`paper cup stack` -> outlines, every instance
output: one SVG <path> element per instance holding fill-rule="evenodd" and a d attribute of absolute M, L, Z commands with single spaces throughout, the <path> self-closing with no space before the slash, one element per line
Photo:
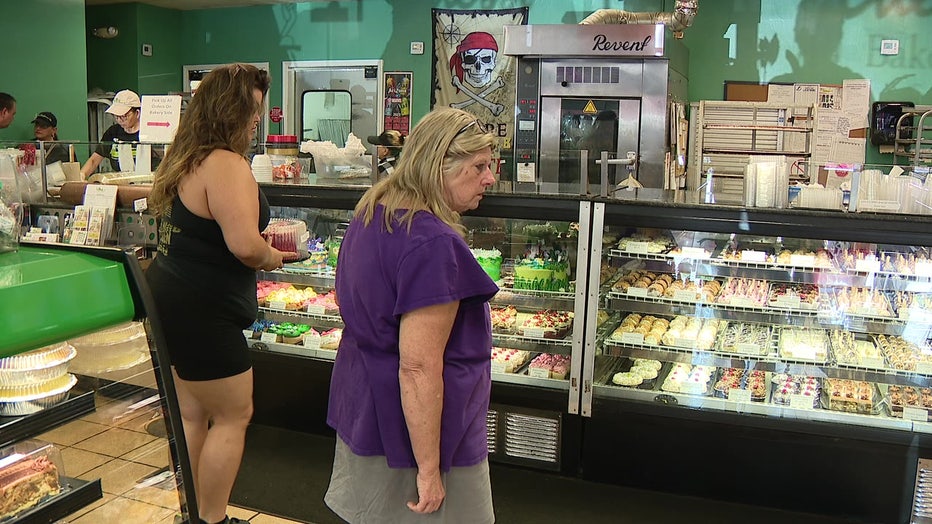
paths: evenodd
<path fill-rule="evenodd" d="M 258 154 L 253 157 L 251 166 L 254 177 L 258 183 L 272 183 L 273 179 L 273 168 L 271 159 L 269 155 L 262 154 Z"/>

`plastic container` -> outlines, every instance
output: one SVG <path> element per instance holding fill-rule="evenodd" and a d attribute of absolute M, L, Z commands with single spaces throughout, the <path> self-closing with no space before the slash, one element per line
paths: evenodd
<path fill-rule="evenodd" d="M 303 173 L 302 164 L 298 161 L 299 151 L 297 135 L 269 135 L 266 144 L 266 153 L 270 158 L 272 166 L 272 175 L 274 179 L 291 179 L 301 177 Z"/>
<path fill-rule="evenodd" d="M 0 253 L 14 251 L 18 249 L 22 220 L 22 196 L 20 192 L 18 170 L 16 156 L 6 150 L 0 152 Z"/>

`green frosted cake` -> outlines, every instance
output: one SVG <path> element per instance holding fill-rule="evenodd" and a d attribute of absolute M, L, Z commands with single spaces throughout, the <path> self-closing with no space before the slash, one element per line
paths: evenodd
<path fill-rule="evenodd" d="M 514 289 L 522 289 L 540 291 L 569 291 L 568 264 L 565 262 L 546 260 L 539 258 L 530 258 L 519 261 L 514 268 Z"/>
<path fill-rule="evenodd" d="M 501 277 L 502 253 L 497 249 L 471 249 L 472 253 L 482 268 L 489 276 L 494 281 L 498 281 Z"/>

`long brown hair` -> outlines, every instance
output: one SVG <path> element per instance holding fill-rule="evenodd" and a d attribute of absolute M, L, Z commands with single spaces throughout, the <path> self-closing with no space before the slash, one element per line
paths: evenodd
<path fill-rule="evenodd" d="M 245 156 L 253 137 L 251 124 L 256 113 L 260 110 L 270 86 L 270 78 L 266 72 L 248 64 L 237 63 L 216 68 L 206 75 L 182 115 L 177 133 L 155 175 L 153 188 L 148 198 L 149 208 L 158 216 L 163 216 L 170 208 L 181 181 L 198 167 L 212 151 L 219 149 L 228 150 Z M 257 104 L 253 94 L 254 89 L 259 89 L 263 94 L 263 101 Z"/>
<path fill-rule="evenodd" d="M 427 114 L 414 128 L 405 142 L 404 151 L 393 173 L 380 181 L 365 193 L 355 208 L 355 215 L 363 218 L 364 223 L 368 225 L 374 216 L 375 207 L 380 203 L 385 207 L 384 226 L 388 231 L 392 231 L 392 222 L 396 211 L 406 209 L 400 221 L 410 229 L 415 211 L 428 211 L 464 236 L 465 228 L 459 223 L 460 215 L 449 206 L 444 197 L 444 181 L 460 170 L 465 162 L 478 152 L 496 145 L 496 139 L 472 114 L 458 109 L 441 107 Z"/>

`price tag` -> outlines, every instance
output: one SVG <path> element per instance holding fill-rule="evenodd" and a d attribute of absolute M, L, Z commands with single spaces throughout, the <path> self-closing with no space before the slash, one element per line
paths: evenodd
<path fill-rule="evenodd" d="M 710 256 L 708 251 L 703 248 L 699 247 L 681 247 L 680 250 L 682 255 L 686 257 L 701 258 L 707 258 Z"/>
<path fill-rule="evenodd" d="M 741 261 L 746 262 L 753 262 L 762 263 L 767 261 L 767 253 L 762 251 L 750 250 L 743 250 L 741 253 Z"/>
<path fill-rule="evenodd" d="M 912 407 L 903 407 L 903 418 L 907 420 L 917 421 L 922 422 L 928 422 L 928 411 L 924 409 Z"/>
<path fill-rule="evenodd" d="M 861 259 L 856 261 L 856 271 L 861 272 L 876 272 L 880 271 L 881 264 L 880 260 L 874 259 Z"/>
<path fill-rule="evenodd" d="M 682 347 L 687 348 L 692 348 L 695 346 L 696 342 L 694 339 L 677 337 L 672 340 L 674 346 Z"/>
<path fill-rule="evenodd" d="M 801 305 L 801 298 L 797 295 L 784 295 L 776 297 L 774 301 L 774 307 L 793 309 L 800 309 Z"/>
<path fill-rule="evenodd" d="M 537 338 L 544 338 L 544 332 L 543 328 L 524 328 L 523 332 L 524 336 L 528 337 Z"/>
<path fill-rule="evenodd" d="M 260 337 L 260 341 L 266 343 L 276 343 L 278 336 L 277 334 L 269 332 L 263 332 Z"/>
<path fill-rule="evenodd" d="M 879 356 L 874 356 L 872 357 L 863 357 L 862 362 L 863 367 L 880 368 L 885 367 L 885 363 L 883 357 Z"/>
<path fill-rule="evenodd" d="M 530 367 L 528 373 L 530 377 L 539 378 L 550 378 L 550 369 L 548 368 L 534 367 Z"/>
<path fill-rule="evenodd" d="M 932 375 L 932 362 L 917 362 L 915 369 L 916 373 L 930 375 Z"/>
<path fill-rule="evenodd" d="M 628 241 L 625 251 L 632 252 L 630 253 L 647 254 L 649 251 L 649 242 L 633 241 Z"/>
<path fill-rule="evenodd" d="M 915 265 L 915 275 L 925 277 L 932 277 L 932 261 L 917 261 Z"/>
<path fill-rule="evenodd" d="M 648 292 L 647 288 L 640 288 L 632 286 L 628 288 L 627 293 L 628 296 L 637 297 L 648 297 Z"/>
<path fill-rule="evenodd" d="M 674 300 L 682 301 L 697 302 L 697 294 L 695 291 L 687 290 L 678 290 L 674 292 L 673 297 Z"/>
<path fill-rule="evenodd" d="M 738 353 L 745 354 L 761 355 L 761 349 L 759 345 L 754 343 L 736 343 L 735 347 Z"/>
<path fill-rule="evenodd" d="M 628 344 L 644 345 L 644 335 L 639 333 L 623 333 L 620 342 Z"/>
<path fill-rule="evenodd" d="M 506 373 L 506 366 L 504 362 L 498 361 L 491 361 L 491 371 L 494 373 L 499 373 L 503 374 Z"/>
<path fill-rule="evenodd" d="M 793 254 L 790 258 L 790 265 L 799 266 L 815 266 L 815 256 L 811 255 L 801 255 Z"/>
<path fill-rule="evenodd" d="M 789 394 L 790 406 L 791 408 L 800 409 L 812 409 L 814 400 L 813 396 L 801 394 Z"/>
<path fill-rule="evenodd" d="M 729 298 L 729 305 L 737 307 L 752 307 L 757 306 L 751 300 L 746 297 L 733 296 Z"/>
<path fill-rule="evenodd" d="M 736 402 L 751 402 L 751 391 L 737 388 L 733 388 L 728 391 L 728 400 Z"/>
<path fill-rule="evenodd" d="M 321 305 L 309 304 L 307 307 L 307 312 L 310 314 L 321 315 L 325 315 L 325 307 Z"/>
<path fill-rule="evenodd" d="M 247 341 L 253 338 L 253 336 L 254 332 L 251 330 L 243 330 L 243 334 Z"/>
<path fill-rule="evenodd" d="M 286 307 L 286 303 L 283 301 L 274 301 L 269 303 L 268 307 L 271 309 L 284 310 L 288 309 Z"/>
<path fill-rule="evenodd" d="M 786 357 L 790 358 L 806 360 L 816 360 L 816 348 L 809 346 L 800 345 L 799 347 L 793 348 L 792 352 L 785 355 Z"/>
<path fill-rule="evenodd" d="M 308 335 L 306 334 L 304 338 L 303 343 L 304 347 L 317 350 L 322 349 L 320 348 L 321 342 L 321 337 L 318 335 Z"/>

